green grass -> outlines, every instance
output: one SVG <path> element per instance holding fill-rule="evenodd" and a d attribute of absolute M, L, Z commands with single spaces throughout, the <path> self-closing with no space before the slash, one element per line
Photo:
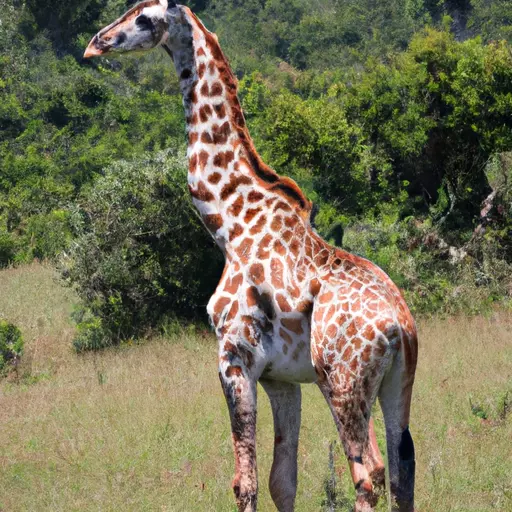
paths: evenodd
<path fill-rule="evenodd" d="M 77 357 L 70 348 L 74 330 L 68 316 L 76 299 L 70 290 L 60 288 L 50 267 L 35 265 L 0 272 L 0 316 L 18 325 L 26 338 L 26 352 L 19 373 L 0 382 L 0 511 L 231 511 L 235 509 L 230 488 L 233 464 L 228 415 L 217 377 L 215 339 L 208 333 L 189 334 Z M 421 349 L 411 422 L 417 453 L 417 505 L 419 511 L 512 511 L 512 414 L 507 413 L 512 399 L 512 315 L 499 312 L 488 318 L 433 320 L 420 322 Z M 299 459 L 299 486 L 296 511 L 320 511 L 325 497 L 324 484 L 328 475 L 329 444 L 338 438 L 329 412 L 316 386 L 304 386 L 303 421 Z M 273 435 L 270 408 L 264 392 L 259 389 L 258 456 L 260 475 L 260 511 L 274 510 L 266 484 L 271 463 Z M 338 446 L 335 456 L 339 503 L 353 496 L 349 474 Z M 382 440 L 382 419 L 376 411 L 377 425 Z"/>

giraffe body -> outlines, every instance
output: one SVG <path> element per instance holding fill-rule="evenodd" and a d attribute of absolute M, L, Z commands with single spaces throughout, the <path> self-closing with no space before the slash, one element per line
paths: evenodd
<path fill-rule="evenodd" d="M 233 485 L 239 511 L 256 510 L 257 484 L 255 445 L 256 409 L 256 385 L 259 380 L 269 397 L 273 412 L 275 433 L 274 460 L 270 480 L 270 492 L 279 511 L 293 511 L 297 481 L 297 452 L 300 422 L 300 383 L 317 383 L 331 408 L 351 470 L 357 493 L 355 511 L 373 511 L 378 497 L 376 488 L 384 483 L 384 464 L 378 449 L 370 415 L 374 401 L 379 395 L 385 419 L 389 454 L 391 493 L 395 502 L 393 511 L 413 511 L 414 449 L 408 426 L 411 394 L 417 355 L 417 341 L 415 323 L 396 286 L 383 271 L 368 261 L 326 244 L 313 230 L 309 221 L 311 205 L 294 181 L 278 175 L 262 162 L 251 141 L 237 96 L 237 83 L 215 37 L 188 8 L 161 0 L 145 0 L 95 36 L 86 51 L 86 56 L 162 45 L 174 62 L 180 81 L 186 115 L 189 165 L 188 186 L 204 223 L 225 255 L 226 265 L 219 284 L 207 307 L 219 341 L 219 375 L 230 412 L 235 459 L 235 477 Z"/>

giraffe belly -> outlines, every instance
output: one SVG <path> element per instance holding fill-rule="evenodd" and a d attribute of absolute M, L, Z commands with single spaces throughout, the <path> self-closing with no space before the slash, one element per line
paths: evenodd
<path fill-rule="evenodd" d="M 289 336 L 280 336 L 279 329 L 275 329 L 268 351 L 267 356 L 268 362 L 262 378 L 273 380 L 297 383 L 311 383 L 317 381 L 317 375 L 311 360 L 310 337 L 310 329 L 308 329 L 301 335 L 297 335 L 291 338 L 291 343 Z"/>

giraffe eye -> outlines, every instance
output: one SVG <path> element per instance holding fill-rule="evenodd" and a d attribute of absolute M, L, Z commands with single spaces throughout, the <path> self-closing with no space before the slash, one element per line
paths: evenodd
<path fill-rule="evenodd" d="M 140 15 L 136 20 L 136 25 L 142 30 L 153 30 L 153 24 L 152 22 L 148 17 L 144 15 Z"/>

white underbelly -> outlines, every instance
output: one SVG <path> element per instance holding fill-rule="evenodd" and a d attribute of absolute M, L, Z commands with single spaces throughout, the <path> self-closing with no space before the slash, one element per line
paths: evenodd
<path fill-rule="evenodd" d="M 262 377 L 268 379 L 280 381 L 299 383 L 311 383 L 317 381 L 317 376 L 311 359 L 310 332 L 308 328 L 303 334 L 291 336 L 291 344 L 287 337 L 282 337 L 279 333 L 279 328 L 276 328 L 272 340 L 267 348 L 267 361 L 266 369 Z"/>

